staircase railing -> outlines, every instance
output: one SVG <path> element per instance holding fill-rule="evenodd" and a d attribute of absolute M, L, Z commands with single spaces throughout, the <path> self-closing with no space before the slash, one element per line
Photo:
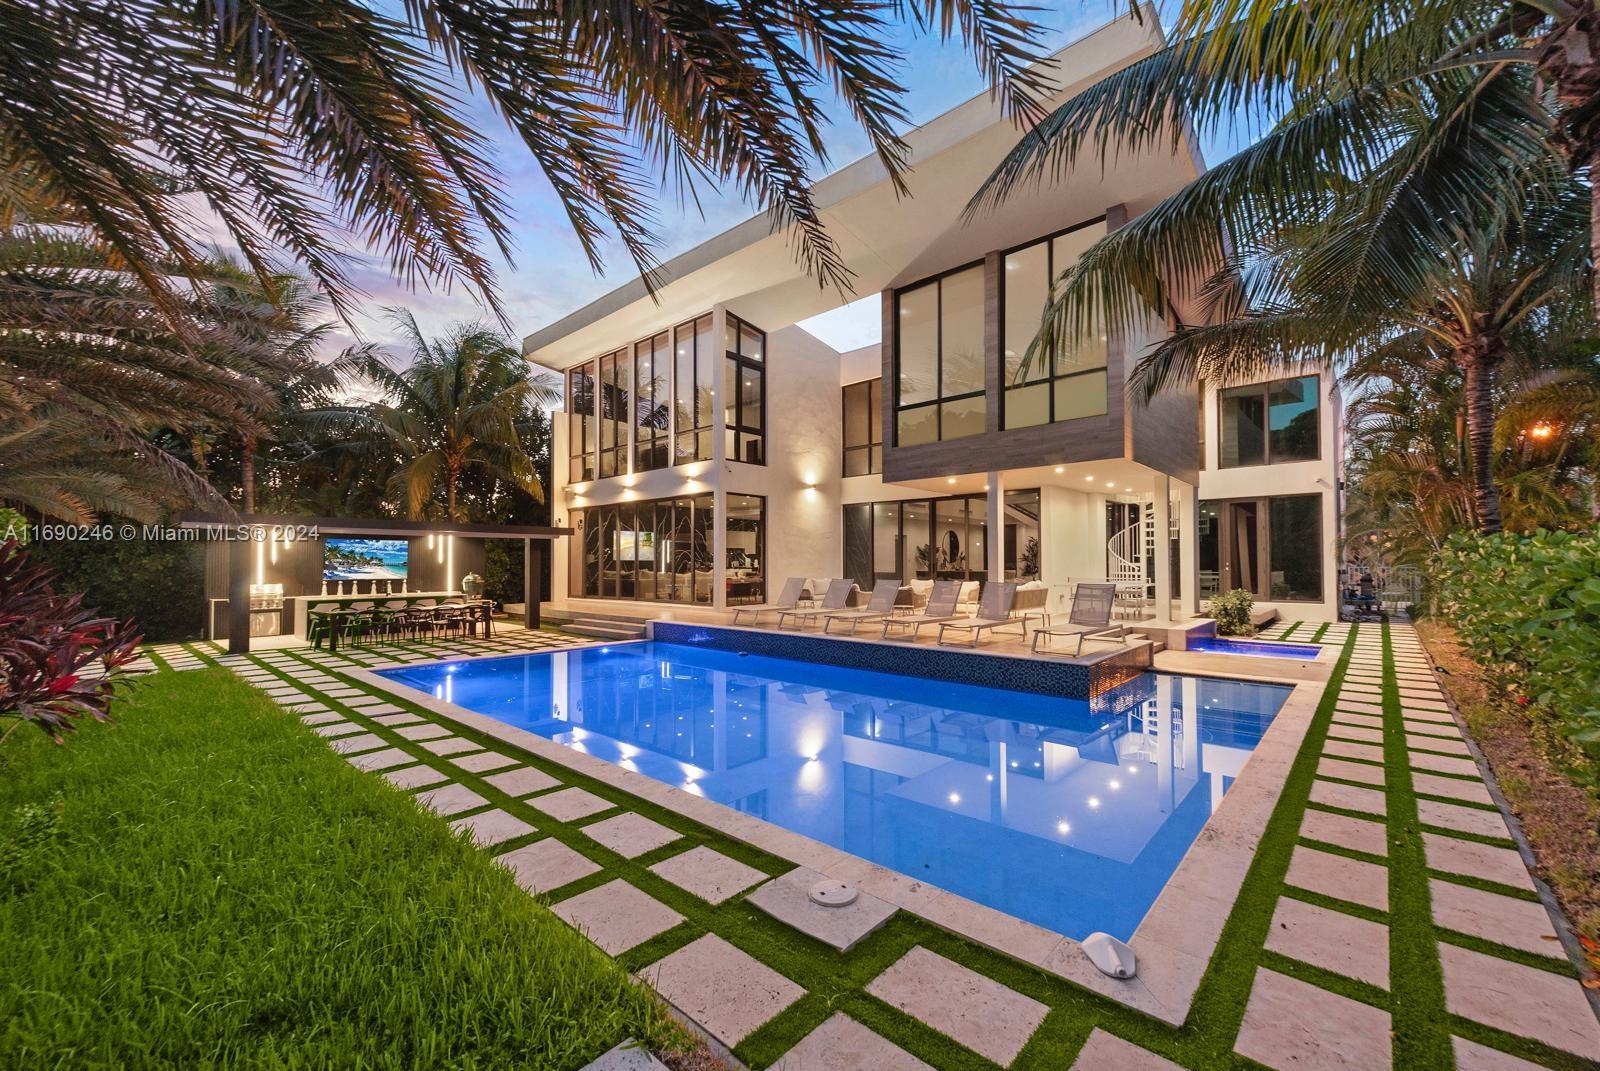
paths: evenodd
<path fill-rule="evenodd" d="M 1145 558 L 1145 521 L 1141 518 L 1114 534 L 1107 542 L 1109 580 L 1116 582 L 1143 582 L 1145 578 L 1144 562 Z"/>

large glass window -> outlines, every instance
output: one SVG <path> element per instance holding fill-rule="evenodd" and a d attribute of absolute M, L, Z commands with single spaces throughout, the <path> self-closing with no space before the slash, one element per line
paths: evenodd
<path fill-rule="evenodd" d="M 582 593 L 584 597 L 710 604 L 712 598 L 714 501 L 712 494 L 588 508 L 575 518 L 583 533 Z"/>
<path fill-rule="evenodd" d="M 921 499 L 846 505 L 843 509 L 844 545 L 844 574 L 866 589 L 879 579 L 924 580 L 940 579 L 979 580 L 987 579 L 987 495 L 972 495 L 926 500 Z M 1031 580 L 1039 578 L 1042 555 L 1039 521 L 1040 491 L 1031 488 L 1005 494 L 1004 562 L 1007 579 Z"/>
<path fill-rule="evenodd" d="M 980 434 L 985 430 L 984 335 L 984 275 L 982 265 L 975 265 L 898 292 L 895 299 L 898 319 L 896 363 L 896 444 L 906 446 Z"/>
<path fill-rule="evenodd" d="M 1320 417 L 1320 376 L 1310 375 L 1227 389 L 1219 391 L 1219 466 L 1223 468 L 1313 460 L 1319 457 Z"/>
<path fill-rule="evenodd" d="M 624 349 L 599 357 L 599 476 L 603 478 L 625 474 L 628 470 L 628 445 L 630 418 L 628 402 L 629 351 Z"/>
<path fill-rule="evenodd" d="M 1106 338 L 1099 336 L 1029 356 L 1053 282 L 1074 265 L 1086 249 L 1107 233 L 1103 220 L 1027 246 L 1005 255 L 1003 274 L 1002 347 L 1004 383 L 1004 426 L 1009 429 L 1106 414 L 1108 405 Z"/>
<path fill-rule="evenodd" d="M 765 551 L 765 499 L 758 496 L 728 494 L 727 499 L 727 530 L 726 605 L 754 604 L 763 602 L 765 597 L 766 556 Z"/>
<path fill-rule="evenodd" d="M 671 370 L 668 357 L 668 334 L 663 332 L 653 337 L 637 342 L 634 347 L 633 386 L 635 414 L 635 471 L 639 472 L 662 468 L 668 466 L 669 388 Z"/>
<path fill-rule="evenodd" d="M 1271 498 L 1269 512 L 1270 598 L 1274 600 L 1322 600 L 1321 495 L 1314 494 Z"/>
<path fill-rule="evenodd" d="M 724 386 L 725 404 L 724 420 L 728 459 L 758 465 L 765 464 L 764 436 L 765 416 L 765 333 L 730 314 L 726 316 L 725 335 L 726 378 Z"/>
<path fill-rule="evenodd" d="M 843 476 L 854 476 L 882 472 L 882 402 L 881 395 L 882 379 L 878 378 L 848 385 L 843 388 Z"/>
<path fill-rule="evenodd" d="M 591 360 L 568 371 L 566 404 L 570 463 L 569 470 L 569 482 L 581 482 L 595 479 L 596 420 L 595 413 L 595 362 Z"/>
<path fill-rule="evenodd" d="M 1321 601 L 1323 597 L 1323 549 L 1320 494 L 1290 496 L 1200 501 L 1198 515 L 1198 550 L 1199 592 L 1202 598 L 1235 589 L 1246 589 L 1263 601 Z"/>
<path fill-rule="evenodd" d="M 712 316 L 708 314 L 674 328 L 675 380 L 674 384 L 675 424 L 674 464 L 711 460 L 713 453 L 713 380 L 715 355 L 712 336 Z"/>

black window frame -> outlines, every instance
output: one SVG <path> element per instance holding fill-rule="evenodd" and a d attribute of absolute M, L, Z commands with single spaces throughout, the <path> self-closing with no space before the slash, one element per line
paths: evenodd
<path fill-rule="evenodd" d="M 717 431 L 717 418 L 713 386 L 715 371 L 714 363 L 706 370 L 711 378 L 702 385 L 700 378 L 699 326 L 703 320 L 706 324 L 707 346 L 711 349 L 710 360 L 715 361 L 714 315 L 708 312 L 675 325 L 671 332 L 672 378 L 672 465 L 681 465 L 709 461 L 714 458 L 714 437 Z M 679 372 L 677 349 L 683 342 L 685 332 L 690 349 L 689 366 L 691 373 L 688 409 L 692 419 L 688 426 L 682 426 L 678 418 L 683 404 L 684 388 Z M 704 424 L 700 423 L 699 401 L 702 388 L 705 393 Z M 693 445 L 686 456 L 679 451 L 685 440 Z M 702 440 L 705 444 L 703 456 L 700 447 Z"/>
<path fill-rule="evenodd" d="M 1013 430 L 1007 423 L 1007 405 L 1012 389 L 1047 384 L 1048 419 L 1042 424 L 1018 425 L 1019 428 L 1038 427 L 1080 419 L 1098 419 L 1108 415 L 1111 406 L 1109 376 L 1111 354 L 1108 347 L 1107 364 L 1103 367 L 1057 374 L 1053 353 L 1043 363 L 1048 373 L 1041 377 L 1025 379 L 1014 384 L 1005 378 L 1007 275 L 1004 263 L 1009 256 L 1040 244 L 1045 244 L 1047 293 L 1056 278 L 1053 243 L 1057 239 L 1080 230 L 1107 223 L 1109 217 L 1102 215 L 1001 250 L 999 254 L 999 298 L 997 309 L 1001 382 L 1000 399 L 1000 429 Z M 1098 373 L 1107 377 L 1106 412 L 1060 419 L 1056 415 L 1056 381 L 1087 377 Z"/>
<path fill-rule="evenodd" d="M 946 278 L 975 269 L 985 271 L 985 261 L 981 259 L 958 266 L 898 288 L 893 293 L 893 312 L 895 328 L 894 358 L 892 366 L 894 375 L 892 412 L 894 428 L 893 439 L 896 447 L 900 448 L 900 416 L 902 412 L 934 407 L 935 438 L 929 443 L 911 444 L 916 447 L 977 436 L 969 435 L 947 440 L 944 435 L 942 406 L 981 397 L 985 400 L 985 431 L 987 431 L 987 373 L 989 354 L 985 351 L 982 362 L 985 372 L 985 383 L 976 390 L 949 396 L 942 395 L 944 354 L 943 321 L 943 282 Z M 935 329 L 934 397 L 926 401 L 903 405 L 900 396 L 902 331 L 900 327 L 901 303 L 903 295 L 930 285 L 935 287 L 934 325 Z"/>
<path fill-rule="evenodd" d="M 882 376 L 844 385 L 841 389 L 842 442 L 841 475 L 845 477 L 878 474 L 883 470 L 884 433 L 882 415 Z M 867 434 L 865 442 L 855 443 L 851 441 L 849 428 L 850 406 L 853 394 L 858 396 L 866 394 L 867 416 Z M 851 473 L 849 464 L 851 457 L 863 455 L 867 458 L 866 468 L 862 471 Z"/>
<path fill-rule="evenodd" d="M 730 443 L 734 450 L 725 460 L 765 467 L 767 455 L 767 400 L 768 388 L 767 333 L 732 313 L 725 313 L 724 344 L 725 369 L 731 374 L 725 375 L 723 407 L 723 420 L 727 431 L 732 432 Z M 760 376 L 759 413 L 759 428 L 744 421 L 746 407 L 741 386 L 742 376 L 748 370 Z M 744 356 L 742 342 L 746 331 L 760 338 L 762 356 L 759 360 Z M 759 440 L 760 454 L 758 461 L 744 457 L 746 442 L 751 439 Z M 736 350 L 728 351 L 726 343 L 729 329 L 734 333 Z M 733 422 L 726 419 L 729 412 L 734 414 Z"/>
<path fill-rule="evenodd" d="M 594 436 L 594 445 L 598 446 L 598 427 L 596 410 L 597 388 L 597 360 L 592 358 L 569 369 L 566 374 L 566 395 L 569 468 L 568 483 L 582 483 L 595 479 L 598 471 L 597 455 L 590 445 L 590 430 Z M 580 406 L 577 382 L 581 377 L 587 380 L 587 407 Z"/>
<path fill-rule="evenodd" d="M 634 450 L 633 472 L 643 472 L 666 468 L 671 464 L 670 434 L 673 351 L 671 345 L 671 332 L 664 330 L 635 342 L 631 348 L 632 403 Z M 639 371 L 641 352 L 649 352 L 652 374 L 648 398 L 641 388 Z M 660 365 L 664 359 L 668 365 L 664 394 L 656 389 L 662 382 Z"/>
<path fill-rule="evenodd" d="M 1216 392 L 1216 444 L 1218 448 L 1218 469 L 1237 469 L 1279 464 L 1300 464 L 1322 461 L 1323 408 L 1322 404 L 1321 373 L 1308 373 L 1303 375 L 1285 376 L 1259 382 L 1218 388 Z M 1273 458 L 1271 418 L 1271 397 L 1273 389 L 1282 384 L 1306 379 L 1313 380 L 1315 404 L 1312 410 L 1316 414 L 1317 423 L 1314 436 L 1315 450 L 1313 456 L 1278 459 Z M 1225 459 L 1223 449 L 1225 440 L 1224 413 L 1224 398 L 1231 396 L 1244 396 L 1253 393 L 1261 397 L 1263 415 L 1262 438 L 1262 461 L 1228 463 Z"/>

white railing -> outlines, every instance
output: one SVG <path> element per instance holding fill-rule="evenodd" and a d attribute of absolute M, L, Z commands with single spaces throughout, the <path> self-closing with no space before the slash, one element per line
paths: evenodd
<path fill-rule="evenodd" d="M 1113 582 L 1142 582 L 1145 578 L 1145 525 L 1142 518 L 1113 535 L 1107 543 L 1109 578 Z"/>

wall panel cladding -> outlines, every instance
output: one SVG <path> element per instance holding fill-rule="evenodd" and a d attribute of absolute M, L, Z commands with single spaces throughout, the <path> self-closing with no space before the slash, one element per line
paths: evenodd
<path fill-rule="evenodd" d="M 1098 699 L 1126 685 L 1151 667 L 1152 658 L 1149 644 L 1125 649 L 1093 664 L 996 656 L 953 649 L 920 647 L 826 639 L 817 635 L 711 627 L 659 621 L 651 623 L 652 640 L 867 670 L 1072 699 Z"/>

